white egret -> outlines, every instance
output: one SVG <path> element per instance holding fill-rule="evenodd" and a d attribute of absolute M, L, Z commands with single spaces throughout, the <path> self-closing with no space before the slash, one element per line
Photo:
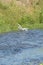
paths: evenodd
<path fill-rule="evenodd" d="M 19 23 L 18 25 L 18 29 L 24 31 L 28 31 L 28 28 L 23 28 Z"/>

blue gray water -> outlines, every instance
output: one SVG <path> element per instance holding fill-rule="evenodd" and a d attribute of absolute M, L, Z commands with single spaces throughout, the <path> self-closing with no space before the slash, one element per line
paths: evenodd
<path fill-rule="evenodd" d="M 26 31 L 11 32 L 3 34 L 0 34 L 0 65 L 39 65 L 43 63 L 43 30 L 30 30 L 26 32 Z"/>

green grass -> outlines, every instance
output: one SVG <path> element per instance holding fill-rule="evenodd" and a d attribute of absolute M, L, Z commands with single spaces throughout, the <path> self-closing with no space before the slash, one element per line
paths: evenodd
<path fill-rule="evenodd" d="M 35 8 L 33 14 L 32 12 L 32 16 L 31 14 L 26 12 L 26 7 L 21 6 L 17 6 L 14 2 L 14 4 L 11 3 L 10 5 L 7 5 L 0 3 L 0 33 L 4 32 L 13 31 L 17 31 L 18 29 L 18 23 L 22 25 L 22 27 L 28 27 L 30 29 L 43 29 L 43 9 L 39 10 L 38 7 Z"/>

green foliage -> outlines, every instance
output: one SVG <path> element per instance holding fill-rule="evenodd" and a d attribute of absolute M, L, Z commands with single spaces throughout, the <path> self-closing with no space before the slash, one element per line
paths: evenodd
<path fill-rule="evenodd" d="M 3 4 L 0 2 L 0 9 L 4 9 L 3 10 L 7 9 L 7 6 Z"/>
<path fill-rule="evenodd" d="M 7 5 L 0 3 L 0 32 L 6 32 L 16 30 L 18 30 L 18 23 L 22 25 L 22 27 L 28 27 L 30 29 L 43 29 L 43 9 L 41 9 L 41 14 L 40 11 L 38 8 L 35 9 L 32 15 L 32 16 L 28 13 L 26 13 L 26 7 L 21 6 L 17 6 L 15 3 L 11 3 L 11 5 Z"/>
<path fill-rule="evenodd" d="M 29 16 L 27 15 L 25 15 L 21 17 L 21 20 L 19 24 L 23 25 L 24 24 L 34 24 L 34 20 Z"/>
<path fill-rule="evenodd" d="M 42 12 L 40 12 L 39 19 L 39 23 L 43 23 L 43 19 Z"/>

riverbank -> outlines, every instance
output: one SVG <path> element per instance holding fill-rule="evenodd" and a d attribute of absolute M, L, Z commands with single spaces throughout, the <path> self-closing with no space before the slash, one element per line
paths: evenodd
<path fill-rule="evenodd" d="M 40 5 L 37 7 L 36 5 L 35 8 L 32 6 L 31 7 L 29 6 L 17 5 L 16 0 L 15 3 L 13 2 L 9 4 L 4 4 L 0 2 L 0 33 L 4 32 L 13 31 L 17 31 L 18 29 L 18 23 L 23 27 L 30 29 L 43 29 L 43 8 L 40 8 L 42 7 L 40 2 Z"/>

